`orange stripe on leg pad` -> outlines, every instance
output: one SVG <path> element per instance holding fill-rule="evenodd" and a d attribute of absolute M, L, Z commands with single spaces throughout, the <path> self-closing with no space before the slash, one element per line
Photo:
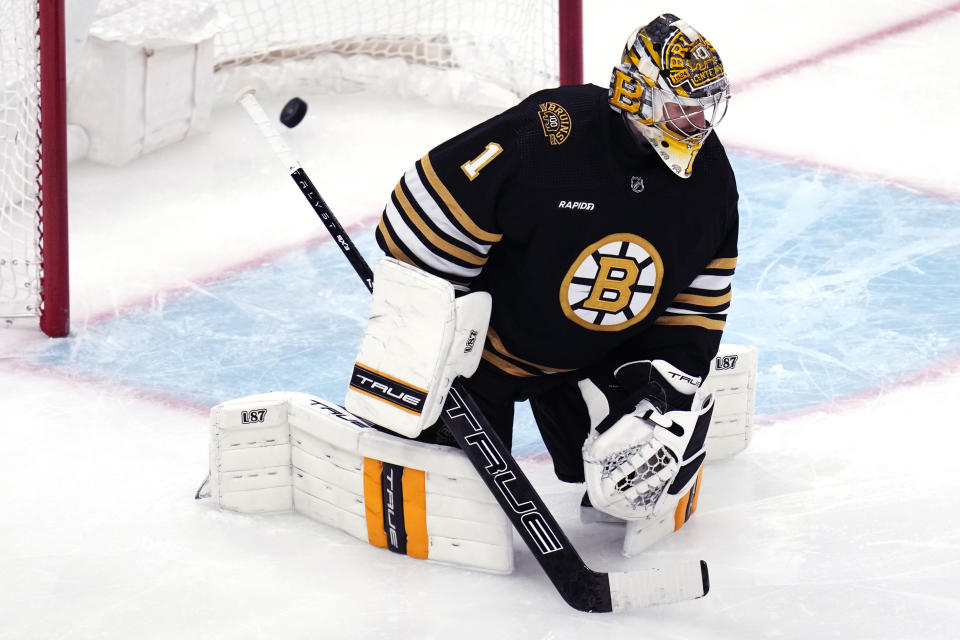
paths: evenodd
<path fill-rule="evenodd" d="M 427 530 L 425 492 L 425 473 L 420 470 L 405 468 L 402 480 L 404 523 L 405 532 L 407 537 L 406 544 L 406 553 L 410 556 L 423 559 L 428 558 L 429 544 Z"/>
<path fill-rule="evenodd" d="M 403 500 L 401 507 L 406 539 L 406 555 L 423 559 L 429 558 L 429 540 L 427 530 L 425 488 L 425 472 L 404 467 L 401 481 Z M 386 549 L 390 548 L 384 526 L 384 513 L 382 483 L 384 462 L 365 457 L 363 467 L 364 502 L 368 539 L 371 545 Z"/>
<path fill-rule="evenodd" d="M 689 493 L 682 497 L 677 505 L 675 512 L 674 527 L 674 532 L 680 529 L 686 521 L 686 511 L 689 500 Z"/>
<path fill-rule="evenodd" d="M 364 502 L 369 544 L 383 548 L 388 548 L 386 534 L 383 527 L 383 512 L 381 482 L 381 477 L 383 465 L 382 461 L 364 457 L 363 470 Z"/>
<path fill-rule="evenodd" d="M 702 481 L 703 467 L 698 472 L 697 478 L 690 491 L 682 497 L 676 507 L 674 523 L 675 524 L 674 531 L 679 530 L 689 519 L 695 511 L 697 507 L 699 492 Z"/>

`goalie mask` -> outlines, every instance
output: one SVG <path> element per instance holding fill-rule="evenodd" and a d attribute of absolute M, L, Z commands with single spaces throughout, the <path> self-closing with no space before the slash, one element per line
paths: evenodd
<path fill-rule="evenodd" d="M 638 29 L 628 38 L 620 64 L 614 67 L 609 90 L 609 101 L 612 108 L 624 115 L 631 128 L 650 143 L 672 172 L 685 179 L 691 175 L 694 160 L 706 138 L 725 113 L 730 93 L 730 87 L 719 56 L 711 44 L 685 21 L 672 14 L 662 14 L 645 26 Z"/>

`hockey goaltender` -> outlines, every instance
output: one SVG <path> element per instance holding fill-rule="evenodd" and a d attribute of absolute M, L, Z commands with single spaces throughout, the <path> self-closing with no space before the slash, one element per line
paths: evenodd
<path fill-rule="evenodd" d="M 749 441 L 755 350 L 729 346 L 718 356 L 737 258 L 738 196 L 733 172 L 713 128 L 725 113 L 731 89 L 720 58 L 711 43 L 683 19 L 665 13 L 631 33 L 607 88 L 587 85 L 546 89 L 432 149 L 405 172 L 388 200 L 375 235 L 386 256 L 376 263 L 371 311 L 343 407 L 302 393 L 269 393 L 226 402 L 212 409 L 210 492 L 221 507 L 246 512 L 294 509 L 378 546 L 419 558 L 507 574 L 514 567 L 511 523 L 440 417 L 455 379 L 509 450 L 516 402 L 528 401 L 559 481 L 586 484 L 580 510 L 584 520 L 627 523 L 623 552 L 632 556 L 685 524 L 695 511 L 711 440 L 722 457 L 738 452 Z M 725 402 L 742 416 L 718 435 L 711 426 L 718 386 L 702 384 L 708 377 L 728 380 Z M 550 553 L 557 541 L 541 535 L 540 552 Z"/>

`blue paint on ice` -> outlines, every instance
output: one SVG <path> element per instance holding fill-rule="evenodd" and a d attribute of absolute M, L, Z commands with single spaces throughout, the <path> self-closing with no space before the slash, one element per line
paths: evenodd
<path fill-rule="evenodd" d="M 895 188 L 743 156 L 733 156 L 741 194 L 741 254 L 724 342 L 757 345 L 760 359 L 757 411 L 761 416 L 798 409 L 890 383 L 958 353 L 960 339 L 960 207 L 956 204 Z M 69 339 L 52 343 L 34 358 L 39 362 L 210 405 L 233 397 L 272 390 L 302 390 L 341 403 L 367 310 L 369 294 L 336 247 L 328 242 L 167 300 L 160 299 L 150 308 L 93 326 Z M 528 410 L 518 412 L 515 452 L 519 454 L 539 452 L 543 448 Z M 353 235 L 363 254 L 372 262 L 379 254 L 370 229 Z"/>

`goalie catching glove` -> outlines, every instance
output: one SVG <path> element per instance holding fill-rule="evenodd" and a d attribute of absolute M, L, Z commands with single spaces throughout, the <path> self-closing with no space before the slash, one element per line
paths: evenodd
<path fill-rule="evenodd" d="M 373 298 L 368 322 L 345 399 L 345 407 L 354 414 L 409 438 L 414 438 L 437 421 L 451 384 L 457 376 L 469 377 L 476 371 L 481 357 L 491 309 L 491 296 L 484 292 L 475 292 L 457 298 L 453 287 L 448 281 L 391 258 L 383 258 L 375 265 Z"/>
<path fill-rule="evenodd" d="M 681 526 L 695 507 L 701 468 L 705 458 L 705 441 L 713 406 L 713 397 L 699 392 L 700 379 L 691 377 L 663 360 L 630 362 L 617 369 L 613 376 L 621 386 L 638 390 L 630 398 L 638 403 L 626 414 L 613 412 L 592 429 L 583 447 L 584 471 L 589 502 L 595 509 L 633 524 L 633 529 L 649 528 L 660 536 Z M 645 543 L 625 541 L 624 553 L 633 552 L 655 540 L 648 535 Z"/>

